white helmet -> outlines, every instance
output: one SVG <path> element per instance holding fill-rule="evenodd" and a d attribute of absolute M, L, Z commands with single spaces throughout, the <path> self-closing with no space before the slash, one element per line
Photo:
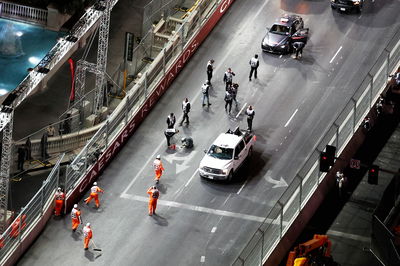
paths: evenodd
<path fill-rule="evenodd" d="M 75 209 L 79 207 L 78 206 L 77 204 L 73 204 L 75 205 L 73 206 Z"/>
<path fill-rule="evenodd" d="M 161 157 L 161 155 L 157 155 L 156 158 L 156 159 L 160 159 Z"/>
<path fill-rule="evenodd" d="M 60 193 L 61 189 L 60 186 L 59 188 L 58 186 L 57 191 L 59 191 Z"/>
<path fill-rule="evenodd" d="M 90 227 L 90 223 L 88 223 L 87 222 L 86 227 Z"/>
<path fill-rule="evenodd" d="M 93 185 L 96 186 L 97 186 L 97 182 L 94 182 Z"/>

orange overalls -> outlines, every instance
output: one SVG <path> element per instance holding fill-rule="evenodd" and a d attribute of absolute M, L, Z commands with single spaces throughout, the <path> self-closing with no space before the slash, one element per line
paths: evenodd
<path fill-rule="evenodd" d="M 90 201 L 94 198 L 96 205 L 97 208 L 99 208 L 100 202 L 99 204 L 98 192 L 103 192 L 101 193 L 105 192 L 100 188 L 98 186 L 94 186 L 91 188 L 91 192 L 88 198 L 85 199 L 85 203 L 88 204 L 89 204 Z"/>
<path fill-rule="evenodd" d="M 163 167 L 162 163 L 160 159 L 155 159 L 155 161 L 153 163 L 155 174 L 155 180 L 158 181 L 159 181 L 163 171 L 166 170 Z"/>
<path fill-rule="evenodd" d="M 149 211 L 149 215 L 155 214 L 155 212 L 157 205 L 157 201 L 159 197 L 159 190 L 154 188 L 150 187 L 146 193 L 150 195 L 149 199 L 149 203 L 148 207 Z"/>
<path fill-rule="evenodd" d="M 65 194 L 63 192 L 59 192 L 57 191 L 55 195 L 55 215 L 58 216 L 62 213 L 61 212 L 64 202 L 65 198 Z"/>
<path fill-rule="evenodd" d="M 73 208 L 71 212 L 72 224 L 72 230 L 75 231 L 78 227 L 81 222 L 81 213 L 79 209 L 75 208 Z"/>
<path fill-rule="evenodd" d="M 89 243 L 92 237 L 92 231 L 90 227 L 86 226 L 83 228 L 84 240 L 84 249 L 87 250 L 89 246 Z"/>

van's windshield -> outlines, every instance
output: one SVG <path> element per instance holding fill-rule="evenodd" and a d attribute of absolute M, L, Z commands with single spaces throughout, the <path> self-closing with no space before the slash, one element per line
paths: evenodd
<path fill-rule="evenodd" d="M 212 145 L 207 153 L 208 155 L 218 159 L 229 160 L 233 158 L 233 149 L 231 148 L 225 148 L 214 145 Z"/>

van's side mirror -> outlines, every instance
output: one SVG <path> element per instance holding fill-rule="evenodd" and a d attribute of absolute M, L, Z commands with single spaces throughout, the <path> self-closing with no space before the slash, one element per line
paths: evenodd
<path fill-rule="evenodd" d="M 265 30 L 270 31 L 270 28 L 268 27 L 265 28 L 267 29 Z"/>
<path fill-rule="evenodd" d="M 240 157 L 236 156 L 235 155 L 234 160 L 238 160 L 239 158 Z"/>
<path fill-rule="evenodd" d="M 204 151 L 203 149 L 204 153 L 208 153 L 207 152 L 206 148 Z"/>

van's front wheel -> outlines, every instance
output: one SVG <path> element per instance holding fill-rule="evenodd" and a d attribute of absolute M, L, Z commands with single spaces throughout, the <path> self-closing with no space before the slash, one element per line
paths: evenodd
<path fill-rule="evenodd" d="M 231 170 L 227 178 L 227 181 L 230 182 L 232 181 L 233 177 L 233 170 Z"/>

